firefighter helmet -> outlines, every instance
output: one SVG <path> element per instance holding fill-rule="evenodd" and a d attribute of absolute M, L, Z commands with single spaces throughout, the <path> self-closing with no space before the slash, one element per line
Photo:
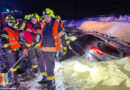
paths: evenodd
<path fill-rule="evenodd" d="M 5 17 L 5 21 L 6 21 L 8 25 L 13 27 L 15 25 L 16 21 L 14 17 L 10 15 L 9 15 Z"/>
<path fill-rule="evenodd" d="M 25 15 L 24 18 L 24 19 L 29 20 L 30 20 L 30 19 L 32 15 L 33 14 L 27 14 L 29 15 Z"/>
<path fill-rule="evenodd" d="M 55 18 L 55 16 L 53 10 L 49 8 L 46 8 L 43 12 L 43 16 L 50 16 L 54 18 Z"/>
<path fill-rule="evenodd" d="M 56 17 L 57 18 L 60 20 L 61 20 L 61 18 L 58 14 Z"/>
<path fill-rule="evenodd" d="M 40 21 L 40 17 L 37 13 L 33 13 L 35 14 L 32 14 L 31 19 L 33 19 L 33 18 L 38 20 L 38 23 Z"/>
<path fill-rule="evenodd" d="M 8 21 L 15 22 L 15 18 L 13 16 L 9 15 L 7 16 L 6 16 L 5 20 Z"/>

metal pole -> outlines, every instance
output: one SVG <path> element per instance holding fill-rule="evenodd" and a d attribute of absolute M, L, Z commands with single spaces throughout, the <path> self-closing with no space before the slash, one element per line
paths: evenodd
<path fill-rule="evenodd" d="M 15 67 L 22 59 L 24 56 L 23 54 L 14 65 L 8 70 L 7 75 L 11 70 L 11 69 Z"/>

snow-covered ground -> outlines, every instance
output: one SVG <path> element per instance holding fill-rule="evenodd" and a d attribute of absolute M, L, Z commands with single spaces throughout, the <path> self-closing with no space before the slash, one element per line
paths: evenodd
<path fill-rule="evenodd" d="M 106 61 L 102 62 L 87 62 L 83 61 L 83 58 L 81 58 L 73 57 L 69 59 L 60 63 L 56 63 L 55 73 L 56 75 L 56 85 L 57 89 L 55 90 L 130 90 L 130 58 L 126 57 L 119 60 Z"/>
<path fill-rule="evenodd" d="M 71 58 L 62 62 L 56 62 L 55 72 L 56 78 L 56 90 L 130 90 L 130 57 L 126 57 L 119 60 L 114 60 L 99 62 L 88 62 L 84 61 L 84 57 L 75 57 L 75 56 Z M 32 81 L 33 83 L 30 89 L 28 90 L 41 90 L 34 87 L 36 86 L 36 82 L 41 80 L 42 78 L 42 76 L 40 74 L 36 79 Z"/>

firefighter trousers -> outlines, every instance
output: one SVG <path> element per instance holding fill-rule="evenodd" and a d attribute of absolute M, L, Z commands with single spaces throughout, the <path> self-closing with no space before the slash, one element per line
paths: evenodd
<path fill-rule="evenodd" d="M 37 52 L 39 56 L 38 59 L 38 66 L 42 75 L 43 76 L 47 76 L 47 80 L 53 80 L 54 78 L 54 67 L 55 69 L 54 56 L 57 54 L 54 52 L 44 52 L 38 49 L 37 48 Z"/>
<path fill-rule="evenodd" d="M 28 48 L 28 54 L 29 60 L 30 60 L 32 64 L 32 68 L 35 69 L 39 68 L 38 67 L 38 62 L 37 58 L 38 56 L 35 48 Z"/>
<path fill-rule="evenodd" d="M 12 77 L 12 73 L 13 73 L 13 77 L 16 77 L 17 73 L 16 72 L 19 67 L 16 65 L 13 69 L 12 67 L 16 62 L 19 58 L 19 50 L 15 51 L 12 51 L 12 53 L 8 53 L 8 57 L 7 55 L 8 60 L 9 68 L 12 68 L 11 72 L 9 72 L 9 77 Z"/>

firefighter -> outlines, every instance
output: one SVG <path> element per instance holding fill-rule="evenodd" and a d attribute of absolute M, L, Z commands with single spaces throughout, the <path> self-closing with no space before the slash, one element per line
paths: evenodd
<path fill-rule="evenodd" d="M 48 8 L 47 7 L 44 11 L 44 15 L 43 13 L 45 20 L 46 21 L 41 24 L 41 31 L 39 33 L 41 34 L 42 38 L 42 47 L 40 48 L 42 52 L 42 54 L 39 60 L 39 62 L 45 61 L 41 64 L 43 67 L 44 68 L 40 68 L 40 71 L 43 77 L 43 78 L 39 83 L 40 85 L 41 83 L 41 85 L 46 83 L 47 84 L 47 88 L 50 90 L 53 90 L 55 87 L 55 79 L 54 70 L 55 66 L 54 61 L 54 57 L 56 54 L 56 52 L 58 52 L 60 48 L 60 36 L 64 35 L 63 34 L 62 29 L 59 23 L 56 22 L 52 19 L 56 17 L 55 16 L 53 10 L 52 10 Z"/>
<path fill-rule="evenodd" d="M 59 62 L 66 54 L 67 52 L 67 46 L 64 34 L 61 38 L 61 48 L 57 54 L 56 55 L 56 56 Z M 55 22 L 60 23 L 61 29 L 62 27 L 62 32 L 65 33 L 64 29 L 63 24 L 61 21 L 61 18 L 58 14 L 55 18 Z"/>
<path fill-rule="evenodd" d="M 32 48 L 31 45 L 35 42 L 33 42 L 36 37 L 37 33 L 37 31 L 38 31 L 40 27 L 39 20 L 39 15 L 37 13 L 33 13 L 35 14 L 32 14 L 31 19 L 30 17 L 31 22 L 28 22 L 26 26 L 26 29 L 24 31 L 25 45 L 27 47 L 24 47 L 23 54 L 25 54 L 25 56 L 28 56 L 30 61 L 31 61 L 33 70 L 31 71 L 33 71 L 32 74 L 34 76 L 36 76 L 36 74 L 38 71 L 38 62 L 37 58 L 38 56 L 35 48 Z"/>
<path fill-rule="evenodd" d="M 58 14 L 56 17 L 56 20 L 55 21 L 60 23 L 61 26 L 63 30 L 64 34 L 64 35 L 61 40 L 62 40 L 63 48 L 63 55 L 66 55 L 67 51 L 67 45 L 69 48 L 70 49 L 69 45 L 71 41 L 69 35 L 68 34 L 70 33 L 66 32 L 66 30 L 64 28 L 62 21 L 61 23 L 61 18 Z"/>
<path fill-rule="evenodd" d="M 6 50 L 8 55 L 7 59 L 8 58 L 9 67 L 11 68 L 11 72 L 9 72 L 9 75 L 10 81 L 16 81 L 14 82 L 18 84 L 17 81 L 17 74 L 16 70 L 17 71 L 19 67 L 18 64 L 16 67 L 12 68 L 12 67 L 16 62 L 19 58 L 19 50 L 21 47 L 21 45 L 19 41 L 19 31 L 17 29 L 13 28 L 13 27 L 15 23 L 15 18 L 13 16 L 9 15 L 5 17 L 6 21 L 6 25 L 7 24 L 3 30 L 2 31 L 2 40 L 3 46 Z"/>

